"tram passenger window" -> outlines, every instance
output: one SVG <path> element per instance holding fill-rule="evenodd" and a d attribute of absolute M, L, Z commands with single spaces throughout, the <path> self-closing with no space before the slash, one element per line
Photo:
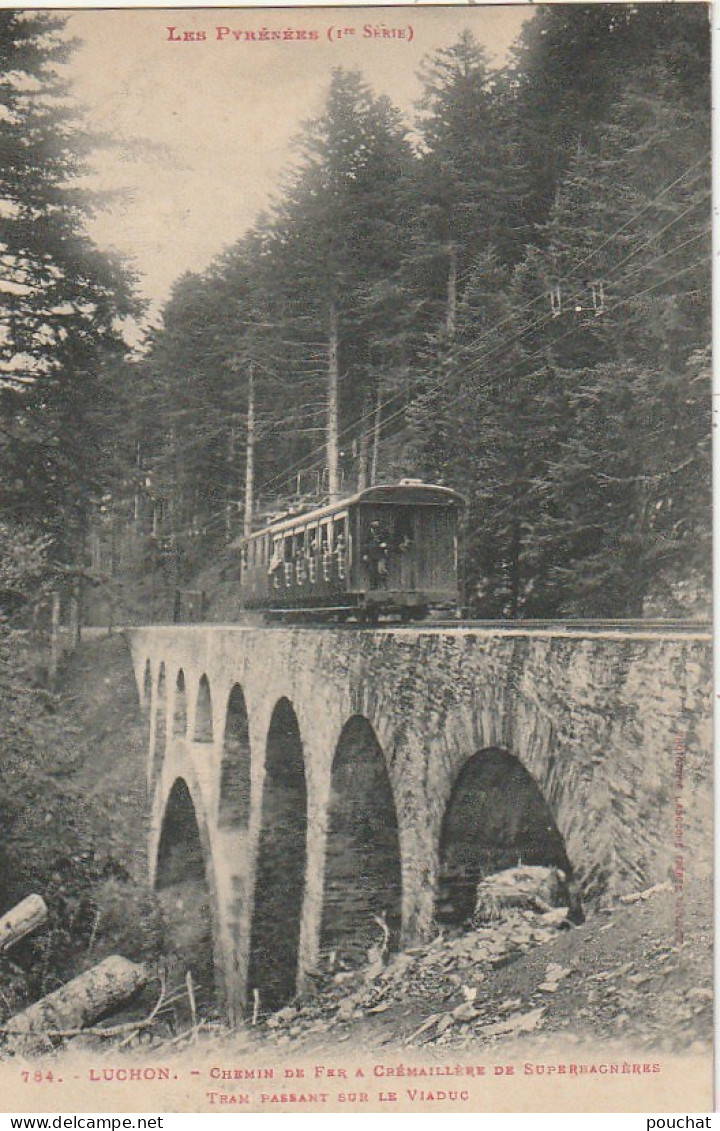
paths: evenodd
<path fill-rule="evenodd" d="M 330 527 L 328 522 L 320 524 L 320 550 L 323 554 L 328 552 L 330 543 L 329 536 Z"/>
<path fill-rule="evenodd" d="M 292 562 L 293 558 L 293 537 L 289 535 L 284 538 L 284 560 L 287 562 Z"/>
<path fill-rule="evenodd" d="M 309 557 L 314 558 L 318 548 L 317 527 L 309 527 L 307 534 L 307 553 Z"/>

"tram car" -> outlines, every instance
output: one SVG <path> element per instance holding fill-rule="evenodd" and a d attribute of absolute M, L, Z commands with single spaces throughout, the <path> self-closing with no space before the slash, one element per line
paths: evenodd
<path fill-rule="evenodd" d="M 458 607 L 457 526 L 465 501 L 451 489 L 414 480 L 402 480 L 396 485 L 374 485 L 343 500 L 277 520 L 241 541 L 241 594 L 244 607 L 264 611 L 267 619 L 310 619 L 375 621 L 381 616 L 396 617 L 405 622 L 425 618 L 430 608 Z"/>

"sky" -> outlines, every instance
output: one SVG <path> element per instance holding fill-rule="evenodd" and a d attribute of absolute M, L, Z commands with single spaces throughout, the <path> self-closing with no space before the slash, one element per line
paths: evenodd
<path fill-rule="evenodd" d="M 69 67 L 77 99 L 86 109 L 90 124 L 115 139 L 113 147 L 95 153 L 96 185 L 117 194 L 91 224 L 90 232 L 101 247 L 122 252 L 138 272 L 140 293 L 157 309 L 167 297 L 173 281 L 186 271 L 202 271 L 223 248 L 237 241 L 279 189 L 295 155 L 293 143 L 304 121 L 321 113 L 332 67 L 359 69 L 378 95 L 384 92 L 410 118 L 420 90 L 416 72 L 424 56 L 452 43 L 468 27 L 486 48 L 491 61 L 500 62 L 533 9 L 526 5 L 430 7 L 412 6 L 391 8 L 189 9 L 82 10 L 69 16 L 68 30 L 81 41 Z M 262 32 L 292 32 L 293 39 L 259 39 Z M 319 38 L 297 38 L 299 31 Z M 381 34 L 366 33 L 367 25 Z"/>

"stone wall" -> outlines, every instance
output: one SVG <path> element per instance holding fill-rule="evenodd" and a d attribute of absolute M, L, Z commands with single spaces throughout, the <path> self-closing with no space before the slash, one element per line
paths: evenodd
<path fill-rule="evenodd" d="M 133 630 L 131 637 L 138 686 L 142 690 L 148 660 L 152 678 L 149 712 L 149 769 L 153 819 L 151 859 L 156 856 L 166 799 L 177 776 L 186 777 L 208 853 L 209 886 L 217 912 L 215 946 L 225 973 L 226 999 L 238 1009 L 244 999 L 267 735 L 278 700 L 288 699 L 296 717 L 304 756 L 307 805 L 307 866 L 300 936 L 301 967 L 316 961 L 322 911 L 323 868 L 333 761 L 343 726 L 356 715 L 368 721 L 386 761 L 397 814 L 402 870 L 402 933 L 405 941 L 426 933 L 432 924 L 442 820 L 457 776 L 468 759 L 482 751 L 502 749 L 518 760 L 538 786 L 564 839 L 567 855 L 588 896 L 634 891 L 673 876 L 678 852 L 682 852 L 686 874 L 708 877 L 711 865 L 711 642 L 706 635 L 455 629 L 304 629 L 192 626 Z M 251 794 L 248 827 L 217 828 L 221 768 L 227 701 L 236 682 L 242 687 L 248 714 Z M 187 736 L 173 736 L 169 726 L 159 773 L 152 775 L 157 709 L 165 709 L 172 720 L 178 670 L 183 669 L 187 700 Z M 194 741 L 198 693 L 203 675 L 210 684 L 212 740 Z M 166 666 L 165 705 L 156 695 L 161 662 Z M 675 848 L 679 803 L 683 846 Z"/>

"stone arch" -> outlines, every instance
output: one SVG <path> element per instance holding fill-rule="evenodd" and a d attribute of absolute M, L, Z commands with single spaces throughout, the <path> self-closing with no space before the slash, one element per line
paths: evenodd
<path fill-rule="evenodd" d="M 174 712 L 173 713 L 173 727 L 172 732 L 175 737 L 184 737 L 187 732 L 187 698 L 185 676 L 182 667 L 178 672 L 176 680 Z"/>
<path fill-rule="evenodd" d="M 250 813 L 251 770 L 248 713 L 244 694 L 240 684 L 235 684 L 230 693 L 227 706 L 220 777 L 220 787 L 218 807 L 218 827 L 247 827 Z"/>
<path fill-rule="evenodd" d="M 486 875 L 521 864 L 560 867 L 570 878 L 572 870 L 563 839 L 550 808 L 534 778 L 516 757 L 500 747 L 491 747 L 478 752 L 465 761 L 455 779 L 444 814 L 440 839 L 439 877 L 435 916 L 440 923 L 458 924 L 467 920 L 473 913 L 477 883 Z"/>
<path fill-rule="evenodd" d="M 153 755 L 153 775 L 155 776 L 159 773 L 165 753 L 167 733 L 167 684 L 165 663 L 161 662 L 158 675 L 156 692 L 155 715 L 155 737 Z"/>
<path fill-rule="evenodd" d="M 302 742 L 295 709 L 287 698 L 281 698 L 275 705 L 267 735 L 265 770 L 250 947 L 248 981 L 249 1000 L 253 1001 L 253 991 L 259 992 L 261 1012 L 274 1011 L 286 1004 L 296 993 L 301 919 L 305 887 L 307 823 L 307 794 Z"/>
<path fill-rule="evenodd" d="M 164 949 L 173 955 L 181 974 L 189 970 L 193 977 L 198 1004 L 202 1007 L 213 1006 L 216 994 L 213 929 L 213 896 L 208 879 L 208 862 L 195 805 L 185 779 L 178 776 L 170 790 L 165 807 L 158 846 L 155 874 L 155 888 L 162 908 L 165 930 Z"/>
<path fill-rule="evenodd" d="M 197 742 L 213 743 L 213 715 L 212 698 L 208 676 L 204 673 L 199 682 L 196 704 L 194 739 Z"/>
<path fill-rule="evenodd" d="M 372 725 L 363 715 L 354 715 L 347 721 L 340 734 L 333 761 L 326 850 L 323 907 L 320 944 L 323 951 L 335 950 L 345 961 L 364 960 L 369 946 L 383 937 L 377 918 L 384 919 L 388 928 L 391 949 L 396 949 L 400 935 L 402 908 L 402 873 L 398 823 L 394 798 L 385 758 Z"/>

